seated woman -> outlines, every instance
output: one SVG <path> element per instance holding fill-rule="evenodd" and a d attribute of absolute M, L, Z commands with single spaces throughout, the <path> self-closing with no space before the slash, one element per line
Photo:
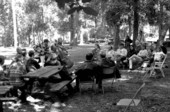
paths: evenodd
<path fill-rule="evenodd" d="M 127 55 L 126 60 L 123 61 L 124 66 L 127 68 L 128 68 L 129 64 L 128 66 L 129 60 L 128 60 L 132 55 L 136 54 L 136 50 L 134 49 L 133 45 L 130 45 L 129 48 Z"/>
<path fill-rule="evenodd" d="M 37 45 L 33 48 L 35 52 L 35 59 L 36 59 L 39 64 L 41 61 L 40 57 L 43 56 L 43 49 L 42 51 L 41 45 Z"/>
<path fill-rule="evenodd" d="M 61 65 L 58 59 L 58 54 L 56 50 L 57 50 L 55 46 L 51 46 L 51 53 L 49 54 L 44 66 L 56 66 Z"/>
<path fill-rule="evenodd" d="M 143 45 L 142 47 L 141 45 L 141 49 L 137 55 L 136 54 L 132 55 L 129 59 L 129 69 L 132 69 L 133 68 L 133 64 L 139 64 L 137 65 L 142 64 L 143 60 L 148 58 L 148 52 Z"/>
<path fill-rule="evenodd" d="M 92 51 L 93 56 L 93 60 L 99 60 L 100 59 L 99 55 L 101 51 L 100 45 L 97 43 L 96 42 L 95 47 Z"/>
<path fill-rule="evenodd" d="M 127 58 L 130 58 L 132 55 L 137 54 L 135 49 L 134 49 L 133 45 L 130 45 L 129 50 L 127 54 Z"/>

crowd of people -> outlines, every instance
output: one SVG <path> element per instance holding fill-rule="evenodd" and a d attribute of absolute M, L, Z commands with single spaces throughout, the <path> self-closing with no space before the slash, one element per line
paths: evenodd
<path fill-rule="evenodd" d="M 61 78 L 61 80 L 56 80 L 56 78 L 54 77 L 50 77 L 49 79 L 45 80 L 41 79 L 37 81 L 38 83 L 38 88 L 43 89 L 43 88 L 47 84 L 51 85 L 50 84 L 62 81 L 63 80 L 71 80 L 71 76 L 69 72 L 68 71 L 73 65 L 74 64 L 70 59 L 68 56 L 68 52 L 66 48 L 62 45 L 62 39 L 59 39 L 53 44 L 51 46 L 47 38 L 40 44 L 35 46 L 33 50 L 28 51 L 19 47 L 16 50 L 16 54 L 11 63 L 8 67 L 4 66 L 5 58 L 5 56 L 0 56 L 0 80 L 6 81 L 15 82 L 13 91 L 13 95 L 18 97 L 18 89 L 21 91 L 21 95 L 19 97 L 22 101 L 22 102 L 26 102 L 26 93 L 31 93 L 34 88 L 32 87 L 34 86 L 33 84 L 35 81 L 31 79 L 30 80 L 26 80 L 22 78 L 22 75 L 24 75 L 30 72 L 32 72 L 42 67 L 49 66 L 63 66 L 63 68 L 60 72 L 59 74 Z M 73 92 L 73 88 L 71 85 L 67 85 L 68 88 L 70 92 Z"/>
<path fill-rule="evenodd" d="M 159 45 L 161 46 L 157 47 L 157 43 L 156 42 L 151 44 L 147 43 L 144 43 L 139 45 L 134 48 L 133 43 L 132 45 L 132 41 L 127 35 L 127 40 L 126 38 L 125 43 L 120 43 L 120 44 L 117 50 L 115 50 L 114 46 L 111 44 L 107 46 L 109 47 L 105 50 L 102 50 L 98 44 L 96 44 L 96 46 L 94 50 L 92 51 L 95 60 L 101 60 L 101 59 L 100 55 L 104 55 L 103 54 L 106 56 L 107 60 L 114 62 L 117 66 L 119 68 L 129 69 L 131 70 L 142 65 L 144 61 L 149 61 L 148 65 L 146 66 L 150 66 L 156 61 L 161 61 L 167 53 L 167 50 L 165 46 L 163 45 Z M 137 65 L 139 66 L 136 66 Z"/>
<path fill-rule="evenodd" d="M 150 63 L 146 66 L 151 66 L 155 61 L 159 61 L 163 59 L 163 58 L 167 53 L 166 47 L 163 46 L 157 47 L 156 44 L 150 45 L 143 44 L 135 48 L 134 48 L 132 44 L 132 41 L 128 36 L 125 42 L 120 44 L 118 49 L 116 51 L 112 44 L 108 45 L 108 46 L 107 50 L 102 50 L 99 44 L 95 44 L 95 48 L 89 53 L 85 56 L 86 60 L 75 69 L 75 74 L 77 77 L 76 82 L 76 86 L 74 89 L 71 84 L 67 86 L 69 91 L 72 93 L 76 90 L 77 92 L 79 89 L 79 81 L 80 79 L 88 77 L 88 74 L 84 74 L 83 71 L 87 69 L 92 71 L 92 75 L 96 78 L 99 90 L 103 89 L 102 88 L 102 79 L 106 77 L 101 73 L 104 68 L 113 68 L 114 72 L 107 76 L 108 77 L 122 78 L 121 77 L 119 70 L 122 66 L 123 67 L 130 69 L 134 69 L 136 64 L 137 65 L 142 65 L 142 63 L 146 60 L 150 61 L 148 62 Z M 46 39 L 40 44 L 35 46 L 34 49 L 27 52 L 27 49 L 17 48 L 15 57 L 10 65 L 8 69 L 3 66 L 5 58 L 4 56 L 0 56 L 0 76 L 1 80 L 7 80 L 9 76 L 11 80 L 15 82 L 19 82 L 17 88 L 18 90 L 19 88 L 22 94 L 20 96 L 23 102 L 27 100 L 25 98 L 26 93 L 26 89 L 27 87 L 27 92 L 31 91 L 32 87 L 27 85 L 28 84 L 34 82 L 31 80 L 28 81 L 23 79 L 22 78 L 21 76 L 29 72 L 32 72 L 42 67 L 49 66 L 63 66 L 63 68 L 59 73 L 63 81 L 64 80 L 71 80 L 71 78 L 73 74 L 69 73 L 68 70 L 73 67 L 74 63 L 69 58 L 67 49 L 62 45 L 62 39 L 60 39 L 56 40 L 54 44 L 50 45 L 48 39 Z M 40 88 L 45 86 L 45 84 L 53 84 L 57 81 L 55 77 L 50 77 L 50 79 L 46 80 L 40 80 L 38 81 L 39 85 Z M 13 92 L 16 96 L 18 95 L 16 90 Z M 24 83 L 27 81 L 28 83 Z M 26 56 L 28 55 L 29 57 Z"/>

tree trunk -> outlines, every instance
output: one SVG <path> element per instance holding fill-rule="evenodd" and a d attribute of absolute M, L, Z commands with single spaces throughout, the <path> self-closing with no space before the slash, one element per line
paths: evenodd
<path fill-rule="evenodd" d="M 75 37 L 75 27 L 74 22 L 75 24 L 74 17 L 74 13 L 70 15 L 72 16 L 70 18 L 71 24 L 71 35 L 70 33 L 71 37 L 70 40 L 71 38 L 70 43 L 71 41 L 70 45 L 72 46 L 76 46 L 77 45 Z"/>
<path fill-rule="evenodd" d="M 133 5 L 134 11 L 134 18 L 133 31 L 133 45 L 135 49 L 136 44 L 136 42 L 135 44 L 137 37 L 138 39 L 138 35 L 139 21 L 138 8 L 138 4 L 139 0 L 134 0 L 134 7 Z"/>
<path fill-rule="evenodd" d="M 120 30 L 119 25 L 115 25 L 114 28 L 115 33 L 114 40 L 114 49 L 117 50 L 119 45 L 120 39 L 119 34 Z"/>
<path fill-rule="evenodd" d="M 169 28 L 169 41 L 170 39 L 170 26 Z"/>
<path fill-rule="evenodd" d="M 84 37 L 83 39 L 84 31 L 84 30 L 81 26 L 80 28 L 80 44 L 78 45 L 83 45 L 84 43 Z"/>
<path fill-rule="evenodd" d="M 163 6 L 162 2 L 159 2 L 160 8 L 159 21 L 158 19 L 159 23 L 158 22 L 159 26 L 159 39 L 157 45 L 158 47 L 162 42 L 162 31 L 163 25 L 162 24 L 163 20 L 162 22 L 163 12 Z"/>
<path fill-rule="evenodd" d="M 129 37 L 131 37 L 132 33 L 132 28 L 131 17 L 129 15 L 128 19 L 129 29 Z"/>
<path fill-rule="evenodd" d="M 14 46 L 15 48 L 19 45 L 16 44 L 18 44 L 17 37 L 17 30 L 16 19 L 15 6 L 15 0 L 12 0 L 12 9 L 13 13 L 12 11 L 13 21 L 13 26 L 14 40 Z"/>
<path fill-rule="evenodd" d="M 161 45 L 162 44 L 164 40 L 166 35 L 169 28 L 169 27 L 166 23 L 163 27 L 162 25 L 161 32 L 161 36 L 159 40 L 159 44 Z"/>

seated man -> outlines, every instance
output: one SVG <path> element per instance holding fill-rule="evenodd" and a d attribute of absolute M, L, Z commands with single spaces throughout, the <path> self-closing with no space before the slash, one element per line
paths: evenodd
<path fill-rule="evenodd" d="M 86 61 L 82 64 L 75 70 L 75 74 L 77 75 L 76 85 L 76 89 L 79 90 L 79 79 L 91 77 L 95 76 L 93 77 L 96 77 L 96 80 L 98 84 L 98 88 L 101 89 L 102 88 L 101 79 L 102 78 L 101 75 L 101 71 L 100 66 L 93 61 L 93 55 L 94 54 L 90 53 L 86 55 Z M 85 75 L 81 72 L 84 70 L 88 69 L 86 70 L 92 70 L 94 74 L 93 76 L 89 76 L 85 77 L 87 76 L 82 76 Z M 87 73 L 86 75 L 88 75 Z"/>
<path fill-rule="evenodd" d="M 97 43 L 96 42 L 95 47 L 92 51 L 93 56 L 93 60 L 98 61 L 96 60 L 100 60 L 99 53 L 100 55 L 101 49 L 101 48 L 99 44 Z"/>
<path fill-rule="evenodd" d="M 129 59 L 129 69 L 132 69 L 133 67 L 133 65 L 134 63 L 139 64 L 141 63 L 142 65 L 143 60 L 148 58 L 148 52 L 143 45 L 142 47 L 141 45 L 141 49 L 137 55 L 136 54 L 132 55 Z"/>
<path fill-rule="evenodd" d="M 104 77 L 102 78 L 111 78 L 112 77 L 121 78 L 121 75 L 119 71 L 114 62 L 115 61 L 110 60 L 112 59 L 106 58 L 106 54 L 104 53 L 103 53 L 99 56 L 101 56 L 101 60 L 99 64 L 101 67 L 101 69 L 106 68 L 115 67 L 112 69 L 114 69 L 113 73 L 108 75 L 107 76 L 107 77 L 102 76 Z"/>
<path fill-rule="evenodd" d="M 149 60 L 149 65 L 150 67 L 152 63 L 157 62 L 161 62 L 165 55 L 165 53 L 163 51 L 162 47 L 160 47 L 155 50 L 157 51 L 153 53 L 153 57 Z"/>
<path fill-rule="evenodd" d="M 28 54 L 30 58 L 27 60 L 26 67 L 27 72 L 31 72 L 35 70 L 40 68 L 40 66 L 38 62 L 34 59 L 35 54 L 33 53 L 35 52 L 31 50 L 31 52 L 30 50 Z"/>
<path fill-rule="evenodd" d="M 53 46 L 55 45 L 51 46 L 51 52 L 48 57 L 46 61 L 44 66 L 56 66 L 61 65 L 58 59 L 58 54 L 56 50 L 57 50 L 55 46 Z"/>
<path fill-rule="evenodd" d="M 118 65 L 122 65 L 124 62 L 124 60 L 126 60 L 127 53 L 127 49 L 124 48 L 124 44 L 120 44 L 120 45 L 116 52 L 117 54 L 117 61 Z"/>
<path fill-rule="evenodd" d="M 22 102 L 26 102 L 26 91 L 25 93 L 26 86 L 23 79 L 22 78 L 22 74 L 23 76 L 26 72 L 25 64 L 24 66 L 22 59 L 23 61 L 23 56 L 20 54 L 18 54 L 15 59 L 15 60 L 10 67 L 9 70 L 10 81 L 15 82 L 13 86 L 14 86 L 14 91 L 12 92 L 14 96 L 15 95 L 18 96 L 18 92 L 17 89 L 20 89 L 21 93 L 20 97 Z"/>
<path fill-rule="evenodd" d="M 113 46 L 111 45 L 109 45 L 107 50 L 106 53 L 106 58 L 110 58 L 112 61 L 116 61 L 117 52 L 115 51 Z"/>
<path fill-rule="evenodd" d="M 72 68 L 74 64 L 73 62 L 69 57 L 67 49 L 62 45 L 63 41 L 60 37 L 58 40 L 57 46 L 56 44 L 56 48 L 59 54 L 59 56 L 58 54 L 59 60 L 62 66 L 64 66 L 68 69 Z"/>

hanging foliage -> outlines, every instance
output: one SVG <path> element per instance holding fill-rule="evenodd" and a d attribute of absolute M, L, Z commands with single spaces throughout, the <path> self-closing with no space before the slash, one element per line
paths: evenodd
<path fill-rule="evenodd" d="M 55 0 L 57 3 L 59 7 L 60 8 L 64 8 L 66 3 L 68 3 L 70 7 L 70 11 L 69 9 L 68 14 L 72 14 L 77 11 L 77 12 L 82 11 L 86 12 L 85 13 L 89 15 L 96 16 L 98 15 L 97 10 L 96 12 L 93 8 L 89 7 L 84 7 L 81 3 L 80 4 L 81 0 L 75 0 L 77 1 L 71 0 Z M 82 0 L 82 2 L 83 4 L 91 2 L 91 0 Z"/>

